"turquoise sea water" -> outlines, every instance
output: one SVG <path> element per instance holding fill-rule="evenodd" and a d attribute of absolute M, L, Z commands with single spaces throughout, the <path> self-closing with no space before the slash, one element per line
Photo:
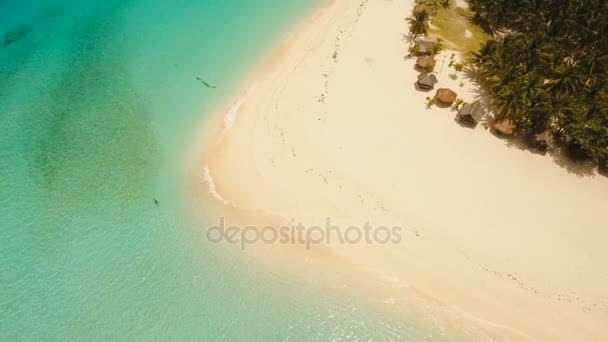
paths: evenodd
<path fill-rule="evenodd" d="M 320 1 L 306 0 L 178 0 L 172 1 L 150 0 L 0 0 L 0 36 L 22 24 L 30 30 L 16 41 L 0 49 L 0 340 L 353 340 L 421 340 L 429 337 L 366 308 L 355 300 L 320 293 L 272 275 L 252 272 L 245 259 L 223 254 L 204 240 L 203 222 L 184 204 L 181 153 L 215 105 L 237 87 L 239 78 L 258 61 L 258 57 L 296 20 L 310 12 Z M 210 90 L 195 79 L 199 76 L 218 88 Z"/>

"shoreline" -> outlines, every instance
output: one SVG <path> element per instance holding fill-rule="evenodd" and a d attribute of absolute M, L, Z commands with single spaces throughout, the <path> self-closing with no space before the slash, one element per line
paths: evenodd
<path fill-rule="evenodd" d="M 310 225 L 319 224 L 328 214 L 341 226 L 372 220 L 385 224 L 401 224 L 417 232 L 406 236 L 403 246 L 319 245 L 307 253 L 293 246 L 256 246 L 254 253 L 262 268 L 280 272 L 310 284 L 357 295 L 374 307 L 405 319 L 419 319 L 422 326 L 451 331 L 454 335 L 511 340 L 563 340 L 608 338 L 601 326 L 608 316 L 607 282 L 600 244 L 608 236 L 594 227 L 599 221 L 598 213 L 608 202 L 607 180 L 576 178 L 547 159 L 511 148 L 482 129 L 468 130 L 453 123 L 449 109 L 424 110 L 424 98 L 434 93 L 420 93 L 411 85 L 415 80 L 412 60 L 402 61 L 408 46 L 397 38 L 408 30 L 403 19 L 410 13 L 413 2 L 349 1 L 331 0 L 295 30 L 248 79 L 246 89 L 255 86 L 256 92 L 240 91 L 243 96 L 209 121 L 204 133 L 193 176 L 195 187 L 203 199 L 210 195 L 199 173 L 205 169 L 219 201 L 205 208 L 208 217 L 226 216 L 240 224 L 281 224 L 295 217 Z M 569 194 L 583 209 L 567 207 L 569 200 L 555 198 L 574 187 L 580 191 Z M 471 85 L 455 88 L 467 101 L 472 99 L 476 89 Z M 577 280 L 561 272 L 562 268 L 577 269 Z M 439 86 L 454 85 L 443 70 Z M 421 306 L 413 312 L 402 312 L 406 304 Z"/>

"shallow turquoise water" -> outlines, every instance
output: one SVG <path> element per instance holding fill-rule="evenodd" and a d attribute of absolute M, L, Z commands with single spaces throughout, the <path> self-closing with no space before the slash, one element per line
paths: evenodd
<path fill-rule="evenodd" d="M 202 0 L 12 1 L 0 0 L 0 36 L 18 25 L 28 25 L 30 32 L 0 52 L 0 340 L 285 340 L 405 340 L 421 340 L 430 337 L 364 308 L 353 299 L 327 295 L 270 275 L 253 273 L 244 259 L 227 255 L 207 243 L 201 231 L 204 223 L 183 203 L 180 154 L 205 119 L 204 114 L 235 89 L 239 78 L 293 21 L 311 11 L 318 1 L 308 0 Z M 195 79 L 198 75 L 218 87 L 210 90 Z"/>

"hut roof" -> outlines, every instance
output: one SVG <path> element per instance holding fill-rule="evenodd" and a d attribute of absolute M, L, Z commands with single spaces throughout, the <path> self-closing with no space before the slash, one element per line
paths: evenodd
<path fill-rule="evenodd" d="M 465 103 L 461 108 L 458 113 L 459 116 L 468 116 L 475 121 L 478 122 L 483 118 L 484 112 L 483 108 L 480 102 L 479 101 L 475 101 L 472 103 Z"/>
<path fill-rule="evenodd" d="M 432 50 L 431 50 L 424 46 L 420 45 L 418 45 L 416 52 L 417 55 L 430 55 Z"/>
<path fill-rule="evenodd" d="M 416 66 L 419 68 L 427 70 L 431 70 L 435 67 L 436 63 L 435 59 L 431 56 L 426 55 L 428 56 L 422 56 L 417 58 L 416 62 Z"/>
<path fill-rule="evenodd" d="M 418 76 L 418 83 L 420 87 L 425 88 L 432 88 L 438 81 L 437 77 L 433 74 L 423 73 Z"/>
<path fill-rule="evenodd" d="M 516 130 L 516 125 L 514 121 L 510 119 L 502 119 L 498 121 L 493 125 L 493 128 L 501 134 L 507 136 L 511 136 L 515 134 Z"/>
<path fill-rule="evenodd" d="M 428 5 L 424 3 L 419 3 L 414 7 L 413 12 L 415 14 L 425 12 L 429 13 L 430 11 L 430 9 Z"/>
<path fill-rule="evenodd" d="M 436 96 L 438 100 L 442 102 L 447 104 L 451 104 L 455 101 L 457 97 L 457 93 L 448 88 L 441 88 L 437 90 Z"/>
<path fill-rule="evenodd" d="M 552 133 L 548 130 L 541 133 L 535 135 L 534 140 L 538 143 L 546 145 L 546 147 L 553 149 L 556 147 L 555 140 Z"/>
<path fill-rule="evenodd" d="M 434 49 L 436 45 L 436 43 L 434 42 L 422 39 L 416 39 L 415 42 L 418 48 L 416 52 L 418 55 L 431 54 Z"/>

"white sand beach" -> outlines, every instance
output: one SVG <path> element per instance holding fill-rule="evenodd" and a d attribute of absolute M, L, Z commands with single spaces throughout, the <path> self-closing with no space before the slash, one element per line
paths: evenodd
<path fill-rule="evenodd" d="M 281 273 L 315 286 L 357 295 L 364 302 L 404 319 L 418 318 L 420 323 L 445 334 L 478 340 L 541 341 L 608 341 L 608 215 L 608 178 L 577 166 L 567 167 L 553 158 L 536 154 L 493 135 L 480 124 L 476 129 L 465 128 L 454 121 L 455 112 L 448 108 L 425 108 L 425 98 L 436 94 L 417 90 L 414 85 L 419 72 L 414 69 L 415 60 L 407 59 L 406 21 L 415 1 L 379 0 L 334 0 L 297 28 L 226 106 L 220 110 L 202 134 L 206 137 L 196 179 L 202 189 L 201 195 L 218 203 L 208 214 L 212 220 L 222 215 L 239 224 L 278 224 L 295 220 L 310 225 L 324 225 L 327 216 L 338 227 L 360 226 L 368 221 L 377 226 L 398 226 L 406 228 L 400 244 L 322 244 L 309 251 L 297 246 L 259 245 L 243 256 L 259 258 L 261 269 Z M 477 87 L 461 73 L 455 81 L 449 78 L 449 50 L 437 58 L 437 88 L 449 87 L 468 102 L 477 98 Z M 214 184 L 213 197 L 200 179 L 205 167 Z M 233 116 L 225 123 L 225 113 L 237 103 Z"/>

